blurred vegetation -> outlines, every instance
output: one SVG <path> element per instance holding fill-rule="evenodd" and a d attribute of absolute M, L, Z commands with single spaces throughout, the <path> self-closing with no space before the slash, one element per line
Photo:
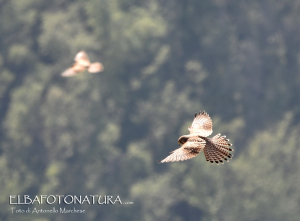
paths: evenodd
<path fill-rule="evenodd" d="M 1 187 L 0 208 L 0 221 L 47 220 L 170 220 L 174 221 L 193 220 L 211 221 L 216 220 L 299 220 L 300 212 L 300 108 L 299 104 L 300 88 L 300 0 L 278 0 L 274 1 L 216 0 L 177 0 L 173 1 L 143 0 L 57 0 L 49 1 L 27 0 L 0 0 L 0 183 Z M 220 132 L 227 135 L 234 145 L 234 158 L 228 163 L 219 166 L 206 163 L 203 154 L 196 158 L 185 162 L 156 164 L 170 152 L 177 148 L 177 140 L 180 135 L 188 133 L 187 128 L 191 123 L 195 112 L 205 109 L 213 119 L 215 134 Z M 86 215 L 70 214 L 12 214 L 8 203 L 9 195 L 119 195 L 123 201 L 133 201 L 132 205 L 105 205 L 98 206 L 76 205 L 76 209 L 86 209 Z M 72 64 L 73 57 L 80 50 L 86 50 L 92 61 L 102 61 L 105 68 L 104 72 L 97 74 L 84 74 L 68 79 L 60 77 L 60 73 Z M 43 204 L 39 208 L 50 209 L 54 206 Z"/>

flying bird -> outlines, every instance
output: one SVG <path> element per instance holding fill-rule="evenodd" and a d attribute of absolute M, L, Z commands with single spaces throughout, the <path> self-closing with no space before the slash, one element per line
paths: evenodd
<path fill-rule="evenodd" d="M 207 162 L 216 163 L 222 163 L 223 165 L 223 161 L 228 161 L 233 155 L 228 151 L 233 151 L 233 149 L 228 147 L 233 144 L 228 143 L 230 139 L 226 139 L 226 136 L 221 136 L 221 134 L 218 134 L 211 138 L 206 137 L 212 134 L 212 121 L 208 114 L 204 111 L 196 114 L 191 126 L 187 129 L 190 131 L 190 134 L 181 136 L 178 140 L 178 143 L 181 147 L 169 153 L 172 153 L 167 157 L 158 163 L 181 161 L 190 159 L 197 156 L 201 151 L 203 151 Z"/>
<path fill-rule="evenodd" d="M 69 68 L 62 73 L 61 76 L 66 77 L 70 77 L 75 76 L 85 71 L 86 70 L 91 73 L 95 73 L 103 71 L 104 67 L 103 67 L 102 63 L 99 62 L 91 63 L 88 56 L 85 51 L 82 51 L 78 52 L 74 59 L 75 61 L 75 62 L 71 68 Z"/>

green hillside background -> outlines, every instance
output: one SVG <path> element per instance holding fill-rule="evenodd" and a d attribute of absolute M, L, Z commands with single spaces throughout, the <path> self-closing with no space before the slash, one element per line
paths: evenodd
<path fill-rule="evenodd" d="M 56 221 L 109 220 L 148 221 L 157 220 L 180 221 L 261 221 L 297 221 L 300 216 L 300 6 L 300 0 L 173 0 L 54 0 L 50 1 L 30 0 L 0 0 L 0 221 Z M 213 120 L 213 135 L 220 133 L 226 135 L 234 145 L 233 159 L 223 165 L 206 163 L 203 152 L 196 158 L 184 162 L 161 164 L 156 163 L 178 147 L 177 140 L 180 135 L 187 134 L 195 112 L 206 110 Z M 86 214 L 17 214 L 10 212 L 9 195 L 119 195 L 122 201 L 134 202 L 129 205 L 76 205 L 76 209 L 86 209 Z M 70 66 L 76 53 L 84 49 L 92 60 L 104 63 L 105 71 L 97 74 L 84 74 L 71 78 L 63 78 L 59 74 Z M 53 205 L 42 204 L 38 208 L 51 209 Z M 32 209 L 38 205 L 28 205 Z"/>

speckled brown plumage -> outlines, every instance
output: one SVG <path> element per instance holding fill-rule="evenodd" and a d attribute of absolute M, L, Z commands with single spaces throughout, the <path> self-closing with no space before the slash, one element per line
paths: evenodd
<path fill-rule="evenodd" d="M 188 129 L 191 134 L 182 136 L 178 139 L 178 143 L 181 147 L 171 152 L 171 154 L 159 163 L 170 162 L 181 161 L 190 159 L 196 156 L 203 150 L 206 160 L 206 161 L 219 164 L 232 158 L 232 154 L 228 151 L 234 151 L 229 147 L 233 144 L 228 143 L 229 140 L 224 136 L 218 134 L 211 138 L 206 137 L 212 134 L 212 121 L 208 114 L 204 111 L 195 114 L 195 117 L 192 124 Z"/>

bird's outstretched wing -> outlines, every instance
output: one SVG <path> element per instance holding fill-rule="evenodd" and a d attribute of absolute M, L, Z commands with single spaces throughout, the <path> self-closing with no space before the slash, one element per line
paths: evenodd
<path fill-rule="evenodd" d="M 158 163 L 182 161 L 190 159 L 198 155 L 205 145 L 205 141 L 201 139 L 201 141 L 199 142 L 187 142 L 181 147 L 171 152 L 171 154 L 167 157 Z"/>
<path fill-rule="evenodd" d="M 90 64 L 90 65 L 88 69 L 89 72 L 91 73 L 95 73 L 103 71 L 104 67 L 103 67 L 102 63 L 98 62 L 97 62 Z"/>
<path fill-rule="evenodd" d="M 216 164 L 223 163 L 224 160 L 227 161 L 233 157 L 233 155 L 228 151 L 233 151 L 233 149 L 228 147 L 233 145 L 227 142 L 230 140 L 226 139 L 226 136 L 222 136 L 219 134 L 217 134 L 217 135 L 209 139 L 208 137 L 206 144 L 204 148 L 204 153 L 206 160 L 212 163 L 218 163 Z"/>
<path fill-rule="evenodd" d="M 190 134 L 194 134 L 195 133 L 200 134 L 200 135 L 205 137 L 209 136 L 212 132 L 212 121 L 208 114 L 204 111 L 195 114 L 195 117 L 192 124 L 188 129 L 190 132 Z"/>
<path fill-rule="evenodd" d="M 61 76 L 66 77 L 70 77 L 75 76 L 82 72 L 86 70 L 86 67 L 76 63 L 70 68 L 69 68 L 62 73 Z"/>
<path fill-rule="evenodd" d="M 81 51 L 77 53 L 74 59 L 76 63 L 81 65 L 87 67 L 90 65 L 90 61 L 88 56 L 86 52 L 82 51 Z"/>
<path fill-rule="evenodd" d="M 64 71 L 61 75 L 63 77 L 70 77 L 75 76 L 79 73 L 76 73 L 72 68 L 68 68 L 68 69 Z"/>

